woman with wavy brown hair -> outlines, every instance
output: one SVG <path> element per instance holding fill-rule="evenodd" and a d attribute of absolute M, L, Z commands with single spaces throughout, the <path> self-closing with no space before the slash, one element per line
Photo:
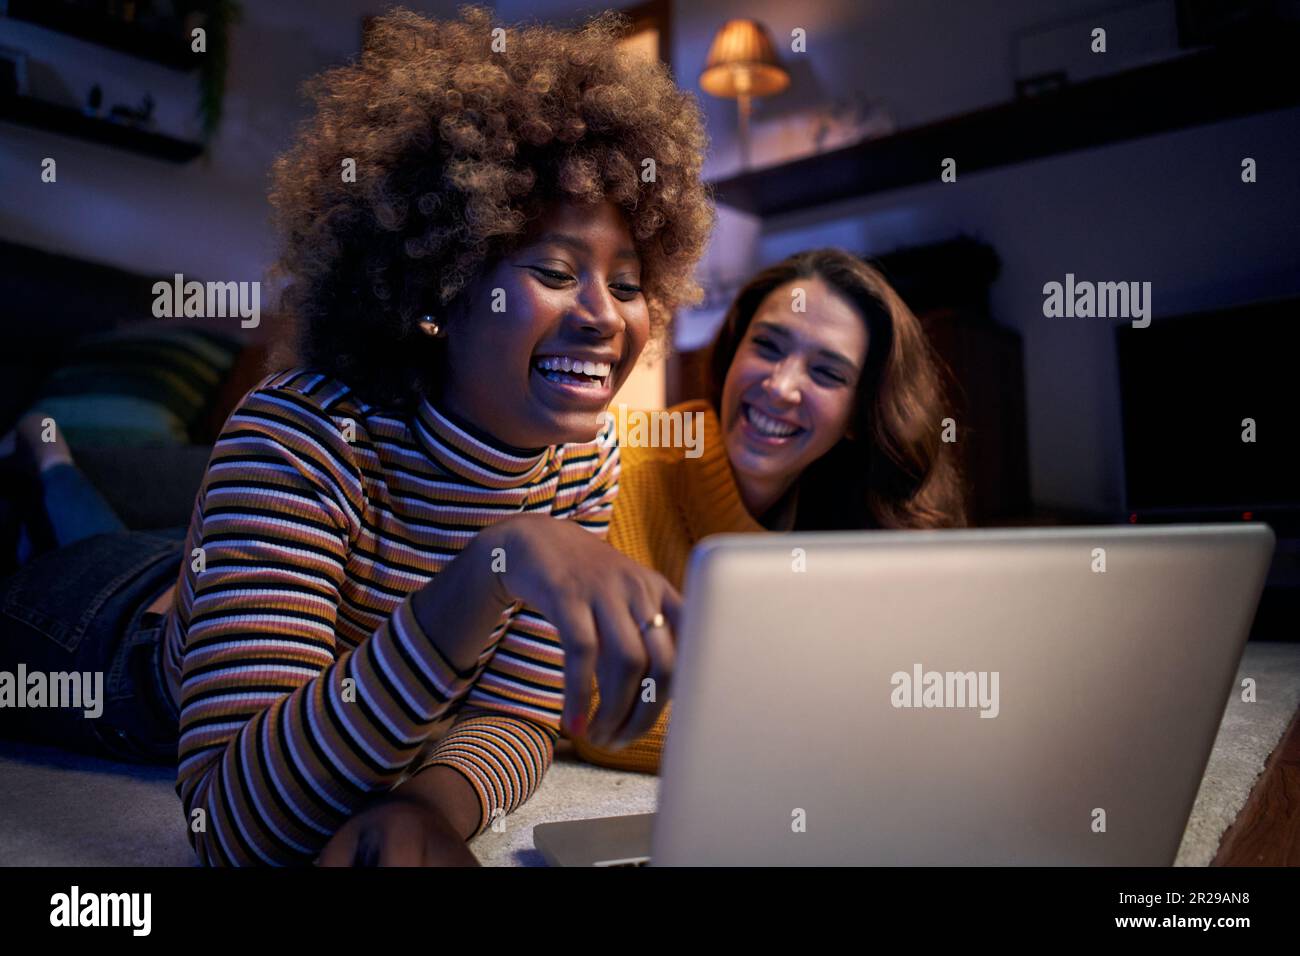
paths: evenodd
<path fill-rule="evenodd" d="M 800 252 L 756 274 L 738 293 L 715 340 L 710 359 L 710 402 L 722 421 L 733 467 L 743 483 L 748 476 L 742 436 L 751 408 L 764 402 L 745 391 L 755 374 L 771 389 L 773 411 L 812 401 L 818 392 L 846 390 L 852 394 L 842 435 L 823 434 L 819 454 L 809 454 L 802 427 L 792 445 L 805 451 L 792 457 L 778 438 L 771 455 L 760 456 L 766 470 L 779 476 L 792 530 L 958 527 L 965 523 L 964 497 L 951 444 L 941 441 L 940 423 L 947 409 L 938 362 L 919 322 L 878 270 L 845 251 L 831 248 Z M 812 337 L 820 324 L 824 336 L 835 301 L 849 305 L 866 333 L 865 360 L 834 368 L 834 361 L 809 362 L 803 391 L 781 394 L 781 366 L 791 362 L 784 326 L 804 326 Z M 794 292 L 800 288 L 830 294 L 821 313 L 796 312 Z M 836 377 L 847 370 L 848 380 Z"/>
<path fill-rule="evenodd" d="M 496 26 L 487 10 L 473 9 L 444 22 L 401 11 L 375 20 L 360 58 L 319 77 L 311 87 L 316 109 L 275 168 L 271 197 L 282 239 L 283 306 L 298 328 L 289 361 L 242 398 L 215 445 L 181 549 L 171 541 L 104 532 L 111 520 L 54 523 L 68 532 L 6 583 L 0 665 L 109 673 L 108 702 L 98 721 L 49 710 L 19 727 L 4 710 L 0 730 L 131 760 L 176 760 L 185 831 L 205 865 L 474 863 L 465 841 L 529 797 L 549 764 L 559 730 L 601 743 L 649 729 L 660 709 L 637 698 L 643 676 L 669 681 L 679 595 L 660 575 L 615 552 L 603 540 L 619 485 L 618 446 L 598 431 L 604 409 L 647 343 L 697 290 L 691 278 L 714 219 L 700 173 L 706 142 L 699 108 L 662 67 L 619 52 L 625 20 L 606 14 L 575 30 Z M 77 484 L 65 447 L 32 441 L 25 427 L 18 435 L 38 474 Z M 588 728 L 588 701 L 596 676 L 606 695 Z M 43 478 L 46 509 L 70 506 Z"/>
<path fill-rule="evenodd" d="M 950 444 L 941 441 L 942 420 L 947 413 L 939 366 L 918 321 L 881 274 L 861 259 L 837 248 L 801 252 L 755 274 L 738 293 L 726 315 L 712 350 L 710 398 L 676 406 L 672 412 L 697 416 L 703 425 L 702 454 L 691 459 L 680 448 L 624 446 L 622 488 L 609 533 L 614 546 L 681 588 L 691 548 L 710 534 L 797 530 L 947 528 L 965 524 L 964 492 Z M 575 740 L 577 752 L 592 763 L 650 772 L 657 770 L 670 716 L 667 708 L 650 733 L 617 750 Z"/>

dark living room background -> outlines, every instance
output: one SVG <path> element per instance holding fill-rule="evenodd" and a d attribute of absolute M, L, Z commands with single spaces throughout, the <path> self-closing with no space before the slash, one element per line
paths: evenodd
<path fill-rule="evenodd" d="M 700 394 L 701 358 L 735 289 L 754 271 L 800 249 L 834 244 L 878 261 L 920 316 L 952 374 L 962 453 L 978 525 L 1270 519 L 1279 533 L 1278 554 L 1255 636 L 1293 638 L 1300 588 L 1296 482 L 1278 480 L 1296 437 L 1293 374 L 1300 245 L 1300 88 L 1293 73 L 1295 4 L 1282 2 L 955 0 L 710 0 L 701 4 L 659 0 L 626 8 L 641 35 L 704 106 L 711 146 L 704 170 L 718 197 L 718 226 L 700 273 L 707 300 L 675 318 L 675 355 L 646 372 L 637 402 L 668 403 Z M 286 330 L 271 309 L 273 243 L 265 195 L 267 169 L 305 113 L 301 82 L 360 51 L 366 20 L 389 5 L 365 0 L 256 0 L 174 3 L 8 0 L 0 8 L 0 299 L 7 342 L 0 363 L 0 430 L 40 398 L 76 410 L 76 393 L 117 389 L 121 363 L 167 354 L 166 341 L 117 352 L 103 334 L 151 324 L 152 283 L 178 274 L 203 280 L 267 283 L 266 311 L 256 329 L 209 319 L 202 372 L 191 369 L 170 433 L 113 428 L 83 407 L 70 437 L 81 461 L 133 527 L 183 524 L 220 420 L 264 367 L 266 345 Z M 1170 439 L 1159 457 L 1134 452 L 1160 434 L 1161 415 L 1207 415 L 1214 395 L 1248 387 L 1266 415 L 1254 463 L 1221 464 L 1246 483 L 1208 482 L 1192 497 L 1173 494 L 1180 475 L 1225 453 Z M 747 137 L 740 136 L 736 100 L 707 93 L 700 83 L 721 28 L 739 18 L 762 24 L 789 83 L 782 92 L 755 98 Z M 1151 329 L 1112 318 L 1044 316 L 1044 284 L 1067 279 L 1150 283 Z M 159 55 L 149 27 L 166 7 L 182 30 L 203 21 L 225 64 Z M 502 0 L 492 6 L 503 23 L 532 18 L 571 24 L 607 5 L 554 0 Z M 1183 334 L 1181 359 L 1156 346 L 1162 327 Z M 429 15 L 454 14 L 458 2 L 404 4 Z M 1105 30 L 1104 53 L 1078 39 Z M 57 178 L 42 178 L 46 159 L 56 160 Z"/>

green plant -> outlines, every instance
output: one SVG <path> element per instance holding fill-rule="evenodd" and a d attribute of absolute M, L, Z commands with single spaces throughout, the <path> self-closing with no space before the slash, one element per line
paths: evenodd
<path fill-rule="evenodd" d="M 204 143 L 210 143 L 217 130 L 222 115 L 228 68 L 230 31 L 242 14 L 241 4 L 236 0 L 188 0 L 184 5 L 188 14 L 198 14 L 198 23 L 206 32 L 206 50 L 199 65 L 199 101 L 198 112 L 201 118 Z"/>

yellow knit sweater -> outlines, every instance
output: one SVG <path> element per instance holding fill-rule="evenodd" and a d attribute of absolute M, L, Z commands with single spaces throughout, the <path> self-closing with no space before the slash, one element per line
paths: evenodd
<path fill-rule="evenodd" d="M 621 552 L 664 575 L 676 587 L 681 589 L 690 552 L 697 542 L 711 534 L 764 531 L 763 527 L 749 515 L 743 504 L 726 453 L 718 419 L 706 401 L 694 401 L 678 405 L 668 411 L 702 415 L 703 432 L 700 457 L 687 458 L 685 448 L 620 446 L 622 475 L 609 532 L 609 542 Z M 622 769 L 657 773 L 672 706 L 668 704 L 654 728 L 622 750 L 606 750 L 575 740 L 576 752 L 591 763 Z"/>

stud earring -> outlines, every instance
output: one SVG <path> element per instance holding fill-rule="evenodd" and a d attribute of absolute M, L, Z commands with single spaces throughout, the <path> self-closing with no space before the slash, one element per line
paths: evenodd
<path fill-rule="evenodd" d="M 426 314 L 417 322 L 418 326 L 423 333 L 433 338 L 440 338 L 445 337 L 445 331 L 442 327 L 431 314 Z"/>

